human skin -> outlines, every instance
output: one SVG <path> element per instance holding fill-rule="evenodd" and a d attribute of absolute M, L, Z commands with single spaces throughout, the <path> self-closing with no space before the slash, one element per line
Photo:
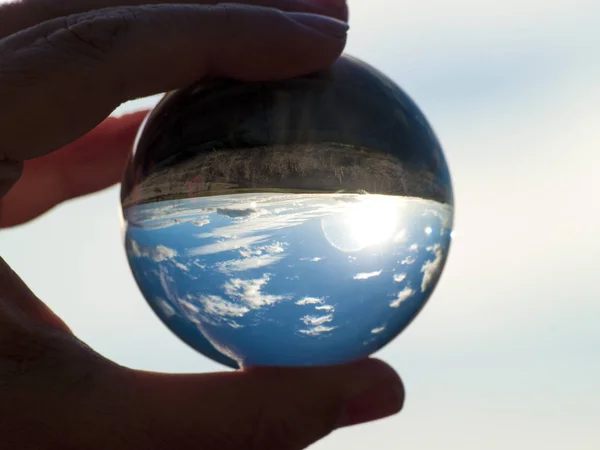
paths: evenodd
<path fill-rule="evenodd" d="M 14 227 L 38 217 L 64 201 L 102 190 L 120 181 L 135 135 L 146 112 L 108 118 L 115 108 L 125 101 L 182 87 L 208 75 L 250 80 L 275 80 L 308 73 L 326 67 L 342 53 L 346 40 L 347 7 L 342 0 L 253 0 L 244 5 L 215 5 L 213 1 L 154 2 L 150 0 L 25 0 L 0 6 L 0 228 Z M 254 368 L 231 372 L 203 374 L 166 374 L 129 369 L 108 360 L 77 339 L 69 329 L 0 257 L 0 448 L 80 450 L 228 449 L 301 450 L 339 428 L 383 418 L 399 412 L 405 399 L 402 381 L 391 367 L 374 358 L 339 366 L 308 368 Z"/>

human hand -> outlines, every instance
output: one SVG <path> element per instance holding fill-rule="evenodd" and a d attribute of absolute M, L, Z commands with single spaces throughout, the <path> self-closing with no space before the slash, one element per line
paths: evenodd
<path fill-rule="evenodd" d="M 252 6 L 208 6 L 203 3 L 147 5 L 151 0 L 25 0 L 0 7 L 0 194 L 8 192 L 0 201 L 0 228 L 25 223 L 63 201 L 103 189 L 119 181 L 135 135 L 145 112 L 105 119 L 122 102 L 184 86 L 209 74 L 251 80 L 266 80 L 291 77 L 326 67 L 340 54 L 346 41 L 343 24 L 311 13 L 321 13 L 345 20 L 347 11 L 341 0 L 254 0 Z M 340 427 L 378 419 L 398 412 L 404 397 L 402 382 L 387 364 L 371 359 L 342 366 L 297 369 L 259 368 L 216 374 L 164 374 L 128 369 L 103 358 L 77 339 L 58 317 L 28 289 L 21 279 L 0 258 L 0 449 L 132 449 L 302 449 Z M 290 15 L 264 6 L 297 12 Z"/>

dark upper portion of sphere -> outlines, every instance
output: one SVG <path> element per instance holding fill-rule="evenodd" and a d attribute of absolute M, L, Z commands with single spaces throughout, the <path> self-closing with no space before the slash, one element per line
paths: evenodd
<path fill-rule="evenodd" d="M 194 195 L 214 195 L 253 190 L 298 190 L 314 192 L 361 191 L 429 198 L 445 203 L 452 203 L 452 191 L 449 173 L 438 141 L 420 110 L 402 90 L 383 74 L 356 59 L 343 56 L 326 71 L 285 81 L 249 83 L 220 79 L 202 83 L 168 94 L 149 116 L 138 141 L 133 159 L 124 179 L 122 197 L 126 205 L 190 195 L 190 184 Z"/>

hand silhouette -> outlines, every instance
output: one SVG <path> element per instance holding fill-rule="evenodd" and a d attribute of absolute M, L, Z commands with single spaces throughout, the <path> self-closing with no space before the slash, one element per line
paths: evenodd
<path fill-rule="evenodd" d="M 0 228 L 18 225 L 39 216 L 64 200 L 98 191 L 118 182 L 144 112 L 113 118 L 106 118 L 120 103 L 187 85 L 209 74 L 248 80 L 267 80 L 290 77 L 324 68 L 338 57 L 345 45 L 347 9 L 342 0 L 256 0 L 244 5 L 223 4 L 207 1 L 152 4 L 152 0 L 25 0 L 0 6 L 0 196 Z M 161 374 L 128 369 L 109 361 L 82 343 L 52 311 L 28 289 L 21 279 L 0 258 L 0 448 L 25 450 L 30 449 L 179 449 L 303 449 L 335 429 L 388 416 L 400 411 L 404 397 L 402 382 L 390 367 L 374 358 L 341 366 L 296 369 L 258 368 L 215 374 Z"/>

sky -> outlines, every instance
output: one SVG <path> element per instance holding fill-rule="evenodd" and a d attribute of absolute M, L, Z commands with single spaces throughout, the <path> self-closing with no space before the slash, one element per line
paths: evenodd
<path fill-rule="evenodd" d="M 600 251 L 600 205 L 594 194 L 600 191 L 597 169 L 600 163 L 600 1 L 521 1 L 434 1 L 350 0 L 351 28 L 347 52 L 374 65 L 395 80 L 421 107 L 441 140 L 453 177 L 456 208 L 454 241 L 442 278 L 427 306 L 403 334 L 377 354 L 401 373 L 408 393 L 403 413 L 390 419 L 338 431 L 314 446 L 314 450 L 403 449 L 427 450 L 564 449 L 590 450 L 600 448 L 600 389 L 600 326 L 600 289 L 595 279 L 596 256 Z M 73 201 L 27 225 L 0 233 L 2 255 L 85 342 L 107 357 L 130 367 L 171 372 L 206 372 L 222 369 L 181 343 L 159 321 L 143 299 L 131 275 L 123 249 L 117 187 L 87 198 Z M 131 110 L 149 102 L 136 102 L 119 110 Z"/>
<path fill-rule="evenodd" d="M 231 195 L 170 200 L 130 207 L 125 211 L 128 222 L 125 236 L 130 265 L 144 295 L 152 307 L 171 329 L 195 348 L 211 357 L 215 353 L 209 339 L 220 352 L 244 366 L 319 365 L 341 363 L 365 357 L 383 347 L 410 323 L 429 297 L 443 268 L 451 238 L 452 207 L 431 200 L 384 195 L 247 193 Z M 219 363 L 225 358 L 217 354 Z"/>

